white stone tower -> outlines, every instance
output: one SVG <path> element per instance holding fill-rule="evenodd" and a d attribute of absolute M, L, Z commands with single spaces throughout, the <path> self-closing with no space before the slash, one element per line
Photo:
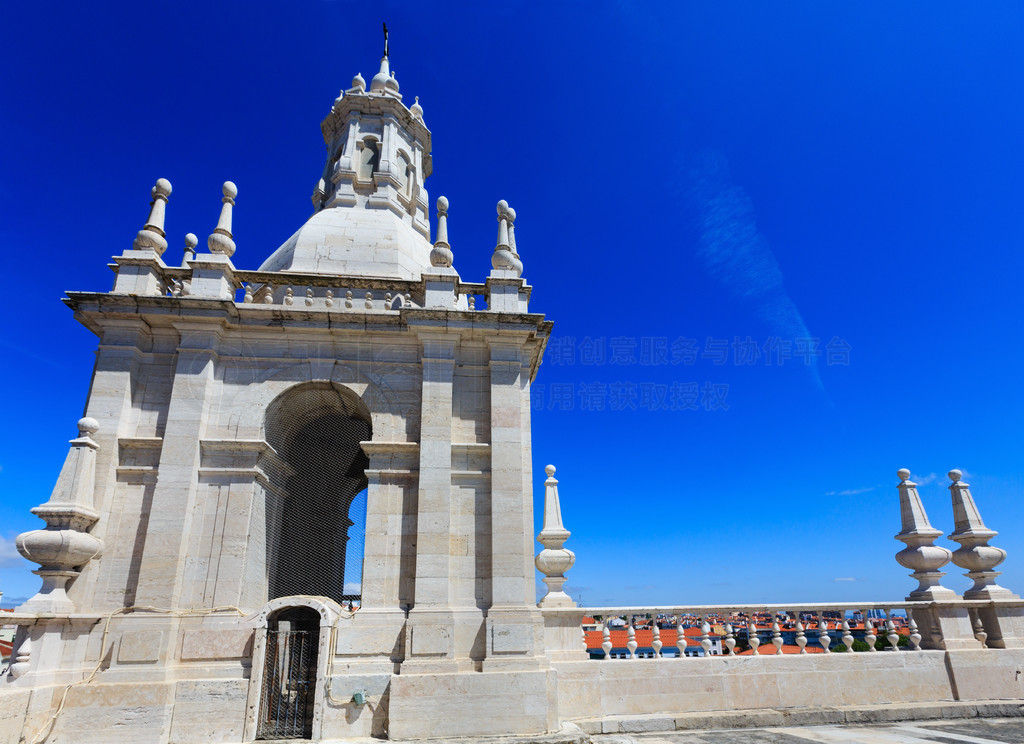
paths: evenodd
<path fill-rule="evenodd" d="M 358 74 L 321 124 L 328 158 L 313 194 L 315 213 L 254 272 L 234 268 L 232 226 L 237 187 L 225 182 L 219 218 L 203 254 L 190 232 L 181 267 L 163 261 L 170 182 L 158 180 L 149 217 L 131 248 L 115 258 L 117 276 L 113 292 L 71 292 L 66 302 L 100 341 L 86 413 L 51 501 L 35 510 L 48 526 L 18 538 L 23 555 L 39 563 L 45 589 L 14 614 L 20 627 L 16 663 L 3 683 L 5 706 L 19 708 L 26 737 L 47 729 L 50 742 L 244 741 L 281 736 L 318 739 L 389 734 L 395 738 L 551 731 L 558 722 L 535 587 L 529 392 L 552 324 L 530 311 L 510 206 L 499 202 L 497 246 L 453 251 L 448 241 L 447 200 L 440 198 L 436 241 L 431 245 L 425 178 L 431 174 L 431 135 L 418 102 L 406 107 L 386 53 L 368 88 Z M 465 283 L 452 266 L 456 251 L 466 263 L 491 272 L 484 283 Z M 366 499 L 363 554 L 354 556 L 351 539 L 364 531 L 359 499 Z M 454 703 L 489 715 L 451 715 Z M 358 586 L 345 582 L 361 558 Z"/>

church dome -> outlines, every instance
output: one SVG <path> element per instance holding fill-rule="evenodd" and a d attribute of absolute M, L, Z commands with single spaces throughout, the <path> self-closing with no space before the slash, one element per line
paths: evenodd
<path fill-rule="evenodd" d="M 317 212 L 260 266 L 260 271 L 289 271 L 302 273 L 358 276 L 418 280 L 424 270 L 429 270 L 431 245 L 427 239 L 389 209 L 343 208 L 328 208 Z"/>

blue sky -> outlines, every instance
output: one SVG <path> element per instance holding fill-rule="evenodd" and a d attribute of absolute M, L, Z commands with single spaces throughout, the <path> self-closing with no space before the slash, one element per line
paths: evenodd
<path fill-rule="evenodd" d="M 5 4 L 0 13 L 3 105 L 0 109 L 0 237 L 10 264 L 6 289 L 11 316 L 0 338 L 5 425 L 0 432 L 0 586 L 7 604 L 34 592 L 39 583 L 12 548 L 15 534 L 42 525 L 27 509 L 47 499 L 86 398 L 96 340 L 59 301 L 65 290 L 109 290 L 109 258 L 129 247 L 147 214 L 149 189 L 158 176 L 172 181 L 166 260 L 178 262 L 186 231 L 205 238 L 216 224 L 222 180 L 238 184 L 235 265 L 254 269 L 306 219 L 324 155 L 318 124 L 355 73 L 376 73 L 384 19 L 391 30 L 391 63 L 409 103 L 418 94 L 434 137 L 434 172 L 426 187 L 450 199 L 449 238 L 463 279 L 482 281 L 496 237 L 494 204 L 503 197 L 516 209 L 518 248 L 534 291 L 531 308 L 555 321 L 554 339 L 537 381 L 533 436 L 538 519 L 545 463 L 557 465 L 565 522 L 577 561 L 568 588 L 586 604 L 899 600 L 916 585 L 893 559 L 899 529 L 896 469 L 911 468 L 934 526 L 951 532 L 947 469 L 963 468 L 996 544 L 1008 550 L 1003 585 L 1024 592 L 1024 529 L 1018 505 L 1022 485 L 1021 309 L 1024 97 L 1019 94 L 1024 12 L 1017 3 L 626 2 L 376 3 L 373 11 L 337 0 L 293 3 Z M 969 583 L 952 567 L 945 584 L 961 592 Z"/>

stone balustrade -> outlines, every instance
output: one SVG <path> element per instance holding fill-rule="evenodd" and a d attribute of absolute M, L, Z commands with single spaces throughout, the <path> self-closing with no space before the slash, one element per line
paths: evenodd
<path fill-rule="evenodd" d="M 234 271 L 232 284 L 235 304 L 314 310 L 369 312 L 382 312 L 425 307 L 423 282 L 392 280 L 369 280 L 355 277 L 331 282 L 329 277 L 276 272 Z M 182 298 L 189 297 L 200 298 L 190 291 L 193 273 L 188 266 L 178 267 L 164 267 L 157 272 L 159 286 L 154 291 L 154 296 Z M 486 284 L 461 282 L 455 284 L 450 309 L 466 311 L 483 311 L 488 309 L 489 290 Z"/>
<path fill-rule="evenodd" d="M 581 608 L 576 611 L 585 613 L 582 626 L 585 647 L 591 659 L 685 658 L 709 656 L 774 655 L 845 652 L 876 652 L 878 644 L 887 650 L 921 650 L 924 637 L 915 617 L 915 609 L 926 616 L 930 603 L 895 602 L 891 603 L 847 603 L 712 607 Z M 923 632 L 932 634 L 929 621 Z"/>

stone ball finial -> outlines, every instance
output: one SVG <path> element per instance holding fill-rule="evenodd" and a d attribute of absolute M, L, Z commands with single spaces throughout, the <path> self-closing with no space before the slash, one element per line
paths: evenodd
<path fill-rule="evenodd" d="M 907 481 L 910 477 L 910 470 L 906 468 L 902 468 L 897 471 L 897 474 L 901 481 Z"/>
<path fill-rule="evenodd" d="M 365 80 L 362 76 L 361 73 L 357 73 L 355 77 L 352 80 L 352 88 L 362 90 L 360 91 L 365 91 L 366 84 Z"/>
<path fill-rule="evenodd" d="M 447 212 L 449 207 L 449 203 L 448 199 L 444 196 L 439 196 L 436 203 L 437 209 L 440 212 Z"/>
<path fill-rule="evenodd" d="M 222 190 L 225 197 L 232 199 L 236 198 L 238 192 L 237 187 L 234 183 L 230 181 L 225 181 L 222 187 Z"/>
<path fill-rule="evenodd" d="M 545 472 L 549 477 L 553 477 L 556 470 L 554 465 L 549 464 L 545 468 Z"/>
<path fill-rule="evenodd" d="M 192 233 L 187 233 L 184 238 L 186 247 L 189 251 L 190 250 L 194 251 L 198 244 L 198 239 L 196 235 Z"/>
<path fill-rule="evenodd" d="M 506 213 L 508 219 L 510 223 L 514 223 L 516 217 L 516 213 L 514 209 L 508 206 Z"/>
<path fill-rule="evenodd" d="M 963 474 L 961 470 L 957 469 L 954 469 L 949 471 L 947 475 L 953 483 L 959 482 L 961 479 Z"/>
<path fill-rule="evenodd" d="M 98 431 L 100 425 L 96 419 L 91 417 L 82 417 L 77 423 L 77 427 L 79 432 L 79 436 L 87 436 L 93 434 Z"/>
<path fill-rule="evenodd" d="M 172 185 L 166 178 L 159 178 L 156 182 L 152 190 L 153 195 L 154 197 L 159 196 L 168 197 L 172 191 Z"/>
<path fill-rule="evenodd" d="M 411 107 L 410 106 L 410 110 L 414 117 L 421 119 L 423 118 L 423 109 L 419 102 L 419 97 L 415 96 L 415 101 Z"/>
<path fill-rule="evenodd" d="M 497 212 L 499 216 L 505 214 L 509 208 L 506 200 L 502 199 L 497 204 Z"/>

